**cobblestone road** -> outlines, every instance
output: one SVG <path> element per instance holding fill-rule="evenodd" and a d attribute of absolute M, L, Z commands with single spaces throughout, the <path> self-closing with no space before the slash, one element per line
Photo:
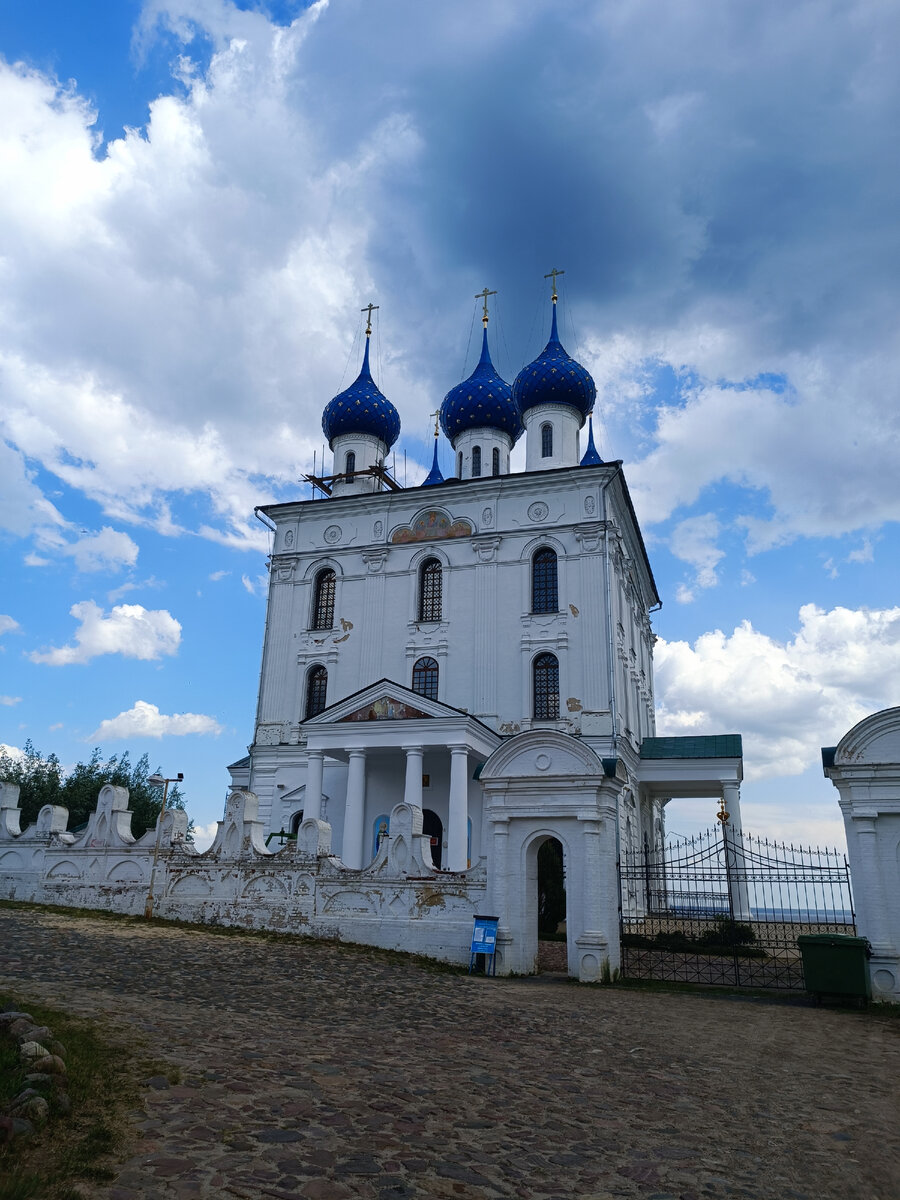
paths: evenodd
<path fill-rule="evenodd" d="M 147 1084 L 134 1119 L 136 1138 L 115 1184 L 95 1191 L 98 1200 L 172 1200 L 191 1197 L 417 1198 L 432 1197 L 639 1197 L 662 1200 L 728 1197 L 893 1200 L 900 1195 L 897 1082 L 900 1077 L 900 1022 L 868 1015 L 708 996 L 642 993 L 548 982 L 472 980 L 356 949 L 0 908 L 0 954 L 4 981 L 25 997 L 61 1005 L 147 1039 L 149 1053 L 182 1068 L 181 1084 Z"/>

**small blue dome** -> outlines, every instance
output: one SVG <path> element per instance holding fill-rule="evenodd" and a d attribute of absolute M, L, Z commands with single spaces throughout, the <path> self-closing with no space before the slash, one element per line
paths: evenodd
<path fill-rule="evenodd" d="M 451 445 L 458 435 L 469 429 L 492 428 L 507 433 L 514 443 L 523 431 L 518 409 L 512 399 L 512 388 L 499 375 L 493 366 L 488 349 L 487 328 L 484 327 L 481 359 L 470 376 L 447 393 L 440 407 L 440 424 Z"/>
<path fill-rule="evenodd" d="M 536 360 L 521 370 L 513 384 L 512 393 L 520 414 L 536 406 L 549 403 L 568 405 L 576 409 L 584 419 L 592 410 L 596 394 L 596 387 L 588 371 L 566 352 L 558 337 L 556 304 L 554 300 L 553 307 L 551 336 L 544 350 Z"/>
<path fill-rule="evenodd" d="M 329 444 L 340 434 L 369 434 L 378 438 L 389 448 L 396 442 L 400 432 L 400 419 L 396 409 L 377 387 L 372 378 L 369 365 L 369 339 L 367 335 L 363 364 L 358 378 L 344 391 L 332 399 L 325 407 L 322 419 L 322 427 Z"/>
<path fill-rule="evenodd" d="M 588 444 L 585 452 L 580 462 L 580 466 L 595 465 L 601 465 L 604 461 L 597 450 L 594 441 L 592 425 L 592 419 L 589 414 L 589 431 Z"/>

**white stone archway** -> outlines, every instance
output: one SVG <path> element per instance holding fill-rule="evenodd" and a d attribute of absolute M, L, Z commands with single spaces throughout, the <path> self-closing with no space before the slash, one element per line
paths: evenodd
<path fill-rule="evenodd" d="M 872 943 L 871 974 L 873 997 L 900 1004 L 900 706 L 870 715 L 847 732 L 836 747 L 822 749 L 824 772 L 838 790 L 846 832 L 858 931 Z"/>
<path fill-rule="evenodd" d="M 532 973 L 537 967 L 537 849 L 548 836 L 560 840 L 566 866 L 568 972 L 583 981 L 598 981 L 606 961 L 612 969 L 619 965 L 618 886 L 616 862 L 616 825 L 619 794 L 627 776 L 618 759 L 602 760 L 578 738 L 549 729 L 529 731 L 508 740 L 489 758 L 480 775 L 485 797 L 485 828 L 491 855 L 490 906 L 500 920 L 498 939 L 498 972 Z"/>

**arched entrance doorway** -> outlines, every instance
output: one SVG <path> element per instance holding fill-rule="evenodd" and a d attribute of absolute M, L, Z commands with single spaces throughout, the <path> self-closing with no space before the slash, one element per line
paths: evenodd
<path fill-rule="evenodd" d="M 538 971 L 566 972 L 568 963 L 566 926 L 567 910 L 563 845 L 556 837 L 547 837 L 537 848 L 537 914 L 538 936 Z"/>
<path fill-rule="evenodd" d="M 443 824 L 438 815 L 433 810 L 423 809 L 423 834 L 430 837 L 432 860 L 435 867 L 441 869 L 442 862 Z"/>

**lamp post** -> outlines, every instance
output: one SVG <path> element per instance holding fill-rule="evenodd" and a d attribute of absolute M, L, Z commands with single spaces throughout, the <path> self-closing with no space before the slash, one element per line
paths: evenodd
<path fill-rule="evenodd" d="M 163 819 L 166 810 L 168 787 L 171 782 L 181 782 L 184 778 L 183 773 L 178 773 L 174 778 L 166 778 L 158 774 L 148 776 L 148 783 L 154 786 L 164 786 L 162 806 L 158 819 L 156 836 L 149 888 L 144 915 L 146 919 L 152 918 L 154 901 L 153 893 L 159 853 Z"/>

